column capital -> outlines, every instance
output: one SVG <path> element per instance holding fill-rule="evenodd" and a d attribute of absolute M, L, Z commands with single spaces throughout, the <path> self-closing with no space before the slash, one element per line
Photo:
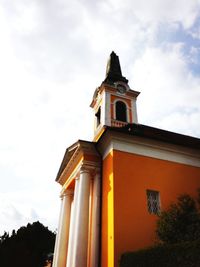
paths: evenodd
<path fill-rule="evenodd" d="M 76 180 L 74 181 L 79 180 L 79 172 L 75 177 L 74 180 Z"/>
<path fill-rule="evenodd" d="M 72 197 L 74 193 L 75 192 L 71 189 L 68 189 L 66 190 L 62 193 L 60 197 L 62 198 L 60 199 L 62 199 L 67 196 Z"/>
<path fill-rule="evenodd" d="M 90 173 L 91 171 L 91 167 L 88 165 L 85 164 L 81 165 L 80 169 L 80 173 Z"/>
<path fill-rule="evenodd" d="M 98 165 L 88 162 L 83 162 L 80 167 L 79 172 L 80 173 L 90 173 L 91 177 L 95 177 L 94 176 L 101 173 L 101 169 Z"/>

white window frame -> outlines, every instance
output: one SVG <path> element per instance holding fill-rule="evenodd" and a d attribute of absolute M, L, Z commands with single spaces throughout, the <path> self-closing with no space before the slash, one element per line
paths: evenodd
<path fill-rule="evenodd" d="M 118 98 L 114 100 L 113 105 L 113 116 L 115 121 L 116 119 L 116 103 L 119 102 L 123 102 L 125 104 L 126 108 L 126 115 L 127 119 L 126 117 L 127 121 L 125 122 L 130 123 L 129 113 L 129 109 L 130 109 L 127 102 L 123 99 L 119 98 Z"/>

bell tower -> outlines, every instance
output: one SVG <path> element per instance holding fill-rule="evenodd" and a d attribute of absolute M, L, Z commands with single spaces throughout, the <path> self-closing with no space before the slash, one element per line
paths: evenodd
<path fill-rule="evenodd" d="M 128 124 L 134 123 L 138 123 L 137 115 L 136 102 L 137 97 L 140 93 L 129 88 L 128 81 L 123 75 L 122 77 L 122 73 L 118 56 L 113 52 L 110 55 L 107 65 L 106 72 L 106 76 L 100 87 L 97 88 L 94 93 L 92 102 L 90 106 L 93 108 L 94 114 L 94 141 L 98 140 L 104 130 L 104 126 L 118 127 L 122 127 Z"/>

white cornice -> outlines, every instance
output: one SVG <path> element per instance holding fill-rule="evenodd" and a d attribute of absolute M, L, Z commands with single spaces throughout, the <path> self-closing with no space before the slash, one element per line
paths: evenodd
<path fill-rule="evenodd" d="M 99 146 L 99 150 L 102 152 L 103 159 L 113 150 L 115 150 L 144 156 L 179 163 L 197 167 L 200 167 L 200 151 L 195 149 L 185 147 L 153 140 L 141 137 L 133 136 L 129 136 L 125 138 L 125 137 L 119 134 L 115 133 L 114 135 L 109 134 L 103 139 Z"/>

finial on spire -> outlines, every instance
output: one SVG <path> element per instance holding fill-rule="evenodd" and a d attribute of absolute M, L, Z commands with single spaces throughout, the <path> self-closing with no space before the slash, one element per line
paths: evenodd
<path fill-rule="evenodd" d="M 111 83 L 111 84 L 115 82 L 120 81 L 127 83 L 128 83 L 128 80 L 124 77 L 122 75 L 119 59 L 119 58 L 112 50 L 112 54 L 111 52 L 107 65 L 106 72 L 106 77 L 104 81 L 106 83 Z"/>

